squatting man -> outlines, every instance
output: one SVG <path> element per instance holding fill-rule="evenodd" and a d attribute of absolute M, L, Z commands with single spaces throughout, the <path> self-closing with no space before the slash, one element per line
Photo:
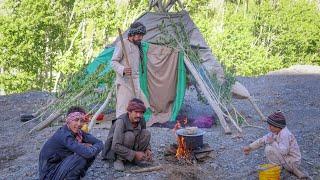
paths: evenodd
<path fill-rule="evenodd" d="M 112 125 L 107 138 L 102 154 L 103 159 L 113 163 L 114 169 L 118 171 L 125 171 L 124 163 L 129 162 L 134 163 L 138 165 L 147 165 L 152 159 L 152 155 L 150 143 L 151 133 L 146 130 L 146 123 L 143 117 L 143 113 L 145 112 L 146 108 L 143 102 L 140 99 L 134 98 L 130 100 L 127 106 L 127 112 L 118 117 Z"/>
<path fill-rule="evenodd" d="M 40 152 L 39 159 L 39 180 L 50 179 L 56 180 L 65 179 L 79 179 L 85 176 L 85 174 L 88 169 L 92 164 L 96 157 L 103 148 L 103 142 L 99 140 L 92 135 L 81 130 L 86 114 L 84 109 L 80 107 L 71 107 L 67 113 L 66 120 L 66 124 L 57 130 L 46 142 L 43 146 Z"/>

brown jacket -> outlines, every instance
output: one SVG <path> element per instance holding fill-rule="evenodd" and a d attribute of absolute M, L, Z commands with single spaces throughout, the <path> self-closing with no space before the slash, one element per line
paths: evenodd
<path fill-rule="evenodd" d="M 105 142 L 105 146 L 102 153 L 102 156 L 104 160 L 114 161 L 116 158 L 115 154 L 119 154 L 121 155 L 127 160 L 131 161 L 134 159 L 135 151 L 135 150 L 129 148 L 123 145 L 124 135 L 127 131 L 132 131 L 136 136 L 140 133 L 142 129 L 146 129 L 146 123 L 143 117 L 139 124 L 136 128 L 133 128 L 128 116 L 128 112 L 120 116 L 114 121 L 113 122 L 106 141 Z M 151 149 L 149 144 L 149 149 Z"/>

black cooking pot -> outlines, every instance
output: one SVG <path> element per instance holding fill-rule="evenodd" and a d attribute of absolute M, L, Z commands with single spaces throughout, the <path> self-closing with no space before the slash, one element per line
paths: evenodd
<path fill-rule="evenodd" d="M 199 149 L 203 147 L 203 136 L 205 133 L 206 132 L 200 129 L 196 129 L 195 133 L 191 134 L 188 134 L 186 129 L 180 129 L 176 131 L 176 134 L 181 137 L 182 136 L 184 138 L 186 145 L 187 148 L 193 150 Z"/>

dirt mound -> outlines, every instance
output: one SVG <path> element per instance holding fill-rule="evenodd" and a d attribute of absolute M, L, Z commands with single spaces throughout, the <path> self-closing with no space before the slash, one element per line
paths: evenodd
<path fill-rule="evenodd" d="M 281 75 L 279 74 L 286 75 L 305 75 L 310 74 L 308 75 L 315 74 L 320 74 L 320 66 L 304 65 L 295 65 L 288 68 L 282 69 L 275 71 L 270 72 L 266 75 Z"/>

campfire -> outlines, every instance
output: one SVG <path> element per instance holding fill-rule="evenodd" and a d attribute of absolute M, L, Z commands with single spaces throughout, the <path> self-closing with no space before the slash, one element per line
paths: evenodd
<path fill-rule="evenodd" d="M 188 149 L 186 145 L 184 137 L 182 137 L 178 136 L 177 138 L 178 144 L 178 148 L 177 148 L 175 156 L 179 159 L 190 159 L 191 151 L 191 149 Z"/>
<path fill-rule="evenodd" d="M 178 145 L 175 156 L 177 157 L 175 158 L 182 159 L 188 159 L 190 158 L 190 154 L 191 150 L 187 148 L 185 140 L 185 138 L 181 136 L 177 136 L 177 141 Z M 173 130 L 175 132 L 180 129 L 181 129 L 181 125 L 182 123 L 185 127 L 187 123 L 188 122 L 186 116 L 184 119 L 183 117 L 181 124 L 178 120 Z"/>
<path fill-rule="evenodd" d="M 208 145 L 210 144 L 203 144 L 203 136 L 206 132 L 196 127 L 186 127 L 187 123 L 187 118 L 185 118 L 179 121 L 178 120 L 173 130 L 177 137 L 177 143 L 172 144 L 168 147 L 166 148 L 165 152 L 165 156 L 170 157 L 173 161 L 186 162 L 187 164 L 191 164 L 196 161 L 203 161 L 209 158 L 213 158 L 211 156 L 213 149 Z"/>

